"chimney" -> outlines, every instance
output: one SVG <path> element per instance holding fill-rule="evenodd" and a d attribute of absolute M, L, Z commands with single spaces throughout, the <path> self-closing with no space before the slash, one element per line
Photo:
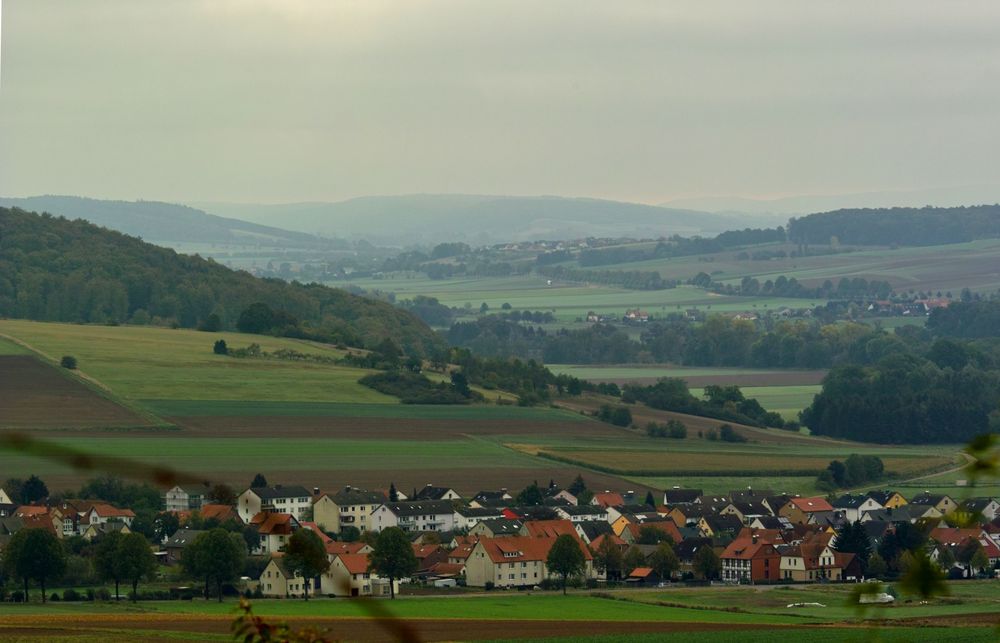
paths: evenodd
<path fill-rule="evenodd" d="M 346 485 L 344 489 L 346 491 L 351 491 L 352 488 L 351 485 Z"/>
<path fill-rule="evenodd" d="M 320 495 L 320 488 L 318 487 L 314 487 L 313 490 L 313 495 L 317 496 Z"/>
<path fill-rule="evenodd" d="M 752 543 L 755 544 L 757 543 L 758 539 L 757 535 L 753 533 L 752 538 Z"/>

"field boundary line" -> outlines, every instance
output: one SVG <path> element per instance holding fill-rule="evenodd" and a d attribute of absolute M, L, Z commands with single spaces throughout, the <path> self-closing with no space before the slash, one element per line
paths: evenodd
<path fill-rule="evenodd" d="M 61 367 L 58 361 L 49 354 L 14 336 L 4 333 L 0 333 L 0 338 L 10 341 L 30 351 L 34 355 L 53 368 L 62 376 L 79 383 L 101 397 L 134 413 L 139 417 L 149 420 L 152 428 L 168 428 L 175 429 L 179 427 L 164 420 L 139 404 L 133 403 L 117 395 L 112 389 L 96 378 L 84 372 L 77 369 L 72 370 Z"/>

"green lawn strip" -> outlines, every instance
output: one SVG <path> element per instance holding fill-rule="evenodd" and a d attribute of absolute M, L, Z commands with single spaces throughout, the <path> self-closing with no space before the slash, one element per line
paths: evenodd
<path fill-rule="evenodd" d="M 726 494 L 736 489 L 769 489 L 777 493 L 784 493 L 810 495 L 817 493 L 815 476 L 801 477 L 765 476 L 741 477 L 713 476 L 688 476 L 683 473 L 675 476 L 661 477 L 628 476 L 627 479 L 642 485 L 667 489 L 675 486 L 700 489 L 705 493 L 713 495 Z"/>
<path fill-rule="evenodd" d="M 529 620 L 619 621 L 668 621 L 702 623 L 748 623 L 781 624 L 799 621 L 795 617 L 749 614 L 712 610 L 660 606 L 635 602 L 617 601 L 588 596 L 536 595 L 471 596 L 465 597 L 401 598 L 391 603 L 382 603 L 393 615 L 402 618 Z M 5 614 L 101 614 L 154 612 L 180 614 L 235 615 L 235 602 L 196 601 L 156 601 L 142 602 L 136 607 L 86 603 L 41 605 L 0 605 L 0 622 Z M 270 618 L 323 617 L 363 618 L 371 615 L 359 601 L 337 599 L 295 600 L 258 600 L 253 601 L 254 614 Z"/>
<path fill-rule="evenodd" d="M 510 419 L 589 422 L 586 418 L 570 411 L 545 407 L 528 407 L 485 405 L 427 405 L 371 404 L 328 402 L 228 400 L 148 399 L 143 399 L 140 403 L 162 415 L 170 417 L 221 416 L 245 417 L 256 416 L 319 417 L 372 417 L 395 418 L 475 420 Z"/>
<path fill-rule="evenodd" d="M 629 634 L 627 624 L 623 624 L 622 633 L 611 635 L 561 637 L 530 639 L 497 639 L 488 643 L 617 643 L 658 643 L 666 639 L 673 643 L 729 643 L 737 640 L 741 643 L 774 643 L 778 641 L 796 641 L 807 640 L 811 643 L 868 643 L 872 641 L 880 641 L 886 643 L 911 643 L 915 641 L 933 641 L 937 643 L 985 643 L 997 641 L 997 634 L 994 628 L 975 627 L 967 628 L 957 627 L 929 628 L 907 627 L 873 628 L 812 627 L 807 630 L 782 628 L 684 632 Z"/>
<path fill-rule="evenodd" d="M 27 355 L 32 354 L 30 350 L 12 341 L 0 337 L 0 355 Z"/>

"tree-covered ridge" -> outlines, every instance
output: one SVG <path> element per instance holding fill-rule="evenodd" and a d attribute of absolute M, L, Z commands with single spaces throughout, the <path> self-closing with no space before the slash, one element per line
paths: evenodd
<path fill-rule="evenodd" d="M 789 220 L 788 238 L 795 243 L 827 245 L 834 239 L 839 243 L 857 245 L 895 245 L 918 246 L 965 242 L 977 239 L 1000 237 L 1000 205 L 989 205 L 940 208 L 930 208 L 846 209 L 814 214 Z"/>
<path fill-rule="evenodd" d="M 245 272 L 237 272 L 200 257 L 183 255 L 85 222 L 32 213 L 17 209 L 0 209 L 0 316 L 46 321 L 175 325 L 187 328 L 215 325 L 217 315 L 220 329 L 234 328 L 242 312 L 259 301 L 295 320 L 296 332 L 359 346 L 373 346 L 390 337 L 409 353 L 428 354 L 442 347 L 442 342 L 419 318 L 386 303 L 315 284 L 288 283 L 277 279 L 259 279 Z"/>

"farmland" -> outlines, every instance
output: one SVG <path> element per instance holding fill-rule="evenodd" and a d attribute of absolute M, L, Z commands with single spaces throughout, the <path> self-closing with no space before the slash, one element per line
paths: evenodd
<path fill-rule="evenodd" d="M 668 634 L 672 640 L 729 641 L 738 630 L 741 641 L 769 641 L 775 637 L 806 636 L 815 641 L 863 641 L 875 636 L 884 641 L 922 640 L 932 631 L 934 641 L 993 641 L 998 597 L 995 582 L 950 583 L 951 596 L 925 602 L 901 601 L 898 605 L 861 612 L 849 605 L 851 585 L 775 587 L 683 588 L 652 590 L 617 590 L 602 594 L 497 594 L 482 596 L 404 597 L 385 606 L 391 614 L 412 626 L 423 640 L 490 639 L 494 640 L 601 641 L 656 641 Z M 65 640 L 127 640 L 138 637 L 150 640 L 182 639 L 227 640 L 235 603 L 150 601 L 133 606 L 103 603 L 0 605 L 0 630 L 6 639 L 35 640 L 58 635 Z M 356 640 L 393 640 L 388 630 L 371 618 L 364 602 L 320 599 L 308 602 L 289 600 L 255 600 L 254 612 L 271 620 L 329 629 L 336 636 Z M 812 607 L 787 608 L 790 603 L 814 603 Z"/>

